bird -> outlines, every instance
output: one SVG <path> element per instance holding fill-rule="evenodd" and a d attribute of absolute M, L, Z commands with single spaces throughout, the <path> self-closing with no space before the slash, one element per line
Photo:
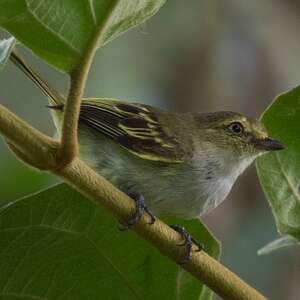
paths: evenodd
<path fill-rule="evenodd" d="M 260 121 L 232 111 L 202 112 L 193 112 L 183 113 L 169 112 L 144 104 L 117 100 L 109 98 L 83 98 L 81 105 L 78 130 L 78 137 L 80 149 L 80 157 L 91 167 L 132 198 L 136 204 L 136 212 L 126 225 L 129 229 L 137 223 L 145 212 L 151 216 L 151 223 L 155 222 L 155 216 L 174 216 L 186 219 L 198 218 L 208 213 L 218 206 L 227 196 L 237 179 L 256 158 L 267 153 L 286 148 L 281 142 L 269 136 L 265 127 Z M 10 58 L 41 90 L 50 100 L 50 105 L 58 133 L 61 129 L 65 98 L 54 89 L 13 50 Z M 183 236 L 188 253 L 187 258 L 191 258 L 191 246 L 194 241 L 200 251 L 203 247 L 185 229 L 176 225 L 171 226 Z"/>

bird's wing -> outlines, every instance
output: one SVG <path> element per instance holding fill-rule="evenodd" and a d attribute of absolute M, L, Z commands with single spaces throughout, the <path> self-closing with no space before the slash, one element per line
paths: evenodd
<path fill-rule="evenodd" d="M 80 115 L 80 121 L 91 127 L 119 144 L 130 152 L 139 157 L 144 159 L 172 163 L 179 163 L 183 161 L 183 156 L 176 138 L 171 136 L 165 132 L 162 125 L 158 119 L 156 110 L 146 105 L 117 101 L 109 99 L 84 99 L 82 103 Z"/>

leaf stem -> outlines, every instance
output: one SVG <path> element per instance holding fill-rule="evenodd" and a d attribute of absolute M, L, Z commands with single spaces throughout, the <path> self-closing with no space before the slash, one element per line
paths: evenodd
<path fill-rule="evenodd" d="M 112 0 L 107 14 L 103 19 L 101 24 L 99 24 L 92 39 L 84 52 L 81 60 L 71 73 L 71 82 L 68 97 L 65 104 L 61 135 L 61 142 L 57 157 L 57 167 L 62 168 L 72 162 L 73 159 L 77 156 L 79 152 L 77 130 L 78 132 L 78 121 L 79 119 L 81 102 L 85 88 L 88 75 L 94 56 L 98 47 L 103 43 L 102 39 L 103 39 L 102 33 L 104 33 L 112 13 L 118 2 L 118 0 Z"/>
<path fill-rule="evenodd" d="M 71 81 L 69 93 L 68 97 L 64 105 L 64 114 L 63 118 L 61 136 L 61 140 L 60 147 L 57 154 L 57 162 L 58 168 L 61 168 L 68 164 L 77 156 L 79 151 L 78 146 L 78 138 L 77 134 L 78 128 L 78 122 L 80 111 L 81 101 L 85 87 L 89 71 L 95 51 L 96 50 L 92 47 L 88 54 L 82 62 L 79 67 L 74 70 L 71 74 Z"/>

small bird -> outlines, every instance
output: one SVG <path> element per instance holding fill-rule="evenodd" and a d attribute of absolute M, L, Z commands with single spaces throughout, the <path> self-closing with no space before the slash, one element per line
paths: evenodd
<path fill-rule="evenodd" d="M 90 166 L 135 200 L 137 210 L 132 219 L 128 221 L 127 227 L 135 225 L 144 213 L 148 211 L 154 223 L 156 216 L 166 215 L 184 218 L 197 218 L 209 212 L 216 207 L 225 199 L 239 175 L 259 156 L 271 151 L 284 149 L 284 145 L 280 142 L 269 137 L 265 128 L 260 121 L 249 118 L 236 112 L 224 111 L 209 113 L 171 113 L 143 104 L 123 102 L 111 99 L 97 98 L 87 98 L 82 100 L 78 132 L 81 158 Z M 64 98 L 52 88 L 13 51 L 10 59 L 26 73 L 50 100 L 56 126 L 60 131 L 64 102 Z M 189 258 L 190 256 L 191 242 L 196 242 L 185 230 L 176 226 L 172 226 L 185 237 Z"/>

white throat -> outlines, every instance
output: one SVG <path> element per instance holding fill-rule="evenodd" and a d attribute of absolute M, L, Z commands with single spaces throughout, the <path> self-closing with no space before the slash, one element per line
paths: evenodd
<path fill-rule="evenodd" d="M 238 162 L 234 159 L 232 157 L 228 157 L 214 162 L 215 168 L 210 172 L 212 173 L 210 177 L 208 176 L 204 177 L 199 172 L 198 176 L 199 200 L 203 204 L 200 212 L 200 216 L 209 212 L 221 203 L 227 196 L 236 180 L 255 159 L 257 156 L 253 155 L 253 156 L 243 158 L 239 158 Z M 206 167 L 202 166 L 203 171 Z"/>

